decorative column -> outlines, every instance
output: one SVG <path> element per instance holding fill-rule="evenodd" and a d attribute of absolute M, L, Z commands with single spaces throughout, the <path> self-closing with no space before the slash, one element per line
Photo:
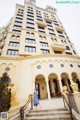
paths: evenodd
<path fill-rule="evenodd" d="M 59 81 L 60 89 L 60 91 L 63 92 L 63 88 L 61 80 L 57 80 Z"/>
<path fill-rule="evenodd" d="M 47 89 L 48 99 L 51 99 L 49 86 L 48 80 L 46 80 L 46 85 Z"/>
<path fill-rule="evenodd" d="M 58 76 L 58 79 L 60 87 L 60 91 L 63 92 L 63 88 L 61 80 L 61 78 L 62 77 Z"/>
<path fill-rule="evenodd" d="M 71 76 L 69 77 L 70 79 L 71 84 L 73 84 L 74 83 Z"/>

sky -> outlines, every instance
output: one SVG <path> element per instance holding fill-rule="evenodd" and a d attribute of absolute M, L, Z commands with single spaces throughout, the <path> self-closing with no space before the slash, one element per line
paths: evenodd
<path fill-rule="evenodd" d="M 60 19 L 63 24 L 63 26 L 65 29 L 71 41 L 74 45 L 74 47 L 75 47 L 78 54 L 80 55 L 80 4 L 57 4 L 56 1 L 61 1 L 59 0 L 36 0 L 36 5 L 40 7 L 45 8 L 47 4 L 48 5 L 55 7 L 57 9 L 57 13 Z M 2 27 L 6 25 L 6 24 L 9 20 L 14 14 L 16 6 L 16 4 L 20 4 L 24 5 L 24 0 L 0 0 L 0 27 Z M 80 0 L 74 0 L 76 1 L 80 1 Z M 62 0 L 64 1 L 66 0 Z M 70 1 L 72 0 L 68 0 Z"/>

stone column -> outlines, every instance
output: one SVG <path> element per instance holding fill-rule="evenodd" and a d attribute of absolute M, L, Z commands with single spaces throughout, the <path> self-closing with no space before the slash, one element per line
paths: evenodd
<path fill-rule="evenodd" d="M 71 76 L 69 77 L 70 79 L 71 84 L 73 84 L 74 83 Z"/>
<path fill-rule="evenodd" d="M 60 90 L 62 93 L 63 89 L 62 82 L 61 81 L 61 77 L 59 76 L 58 75 L 58 79 L 60 87 Z"/>
<path fill-rule="evenodd" d="M 48 80 L 47 79 L 46 84 L 47 89 L 48 99 L 51 99 L 49 86 Z"/>
<path fill-rule="evenodd" d="M 59 81 L 60 89 L 61 93 L 63 90 L 63 88 L 61 80 L 57 80 Z"/>

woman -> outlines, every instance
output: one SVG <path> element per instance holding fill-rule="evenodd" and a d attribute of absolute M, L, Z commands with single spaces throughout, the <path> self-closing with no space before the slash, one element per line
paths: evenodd
<path fill-rule="evenodd" d="M 34 90 L 34 105 L 37 109 L 37 107 L 39 103 L 38 96 L 38 92 L 36 88 Z"/>

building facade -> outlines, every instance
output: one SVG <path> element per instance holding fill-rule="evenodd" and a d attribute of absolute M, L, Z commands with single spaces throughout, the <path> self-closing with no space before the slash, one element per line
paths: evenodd
<path fill-rule="evenodd" d="M 29 94 L 33 93 L 35 86 L 38 90 L 39 94 L 39 98 L 43 99 L 47 98 L 49 99 L 52 97 L 59 96 L 63 90 L 63 86 L 66 86 L 68 91 L 72 92 L 71 84 L 75 82 L 76 83 L 78 84 L 78 88 L 80 89 L 79 83 L 80 79 L 80 58 L 77 53 L 74 47 L 72 42 L 71 42 L 69 37 L 66 32 L 57 14 L 57 10 L 53 7 L 49 6 L 46 6 L 46 9 L 41 8 L 36 6 L 36 0 L 25 0 L 24 2 L 24 6 L 22 5 L 16 4 L 16 8 L 15 13 L 14 15 L 6 26 L 2 28 L 0 28 L 0 75 L 1 77 L 4 72 L 7 72 L 9 74 L 11 81 L 12 84 L 14 84 L 13 94 L 17 101 L 22 102 L 24 102 Z"/>

